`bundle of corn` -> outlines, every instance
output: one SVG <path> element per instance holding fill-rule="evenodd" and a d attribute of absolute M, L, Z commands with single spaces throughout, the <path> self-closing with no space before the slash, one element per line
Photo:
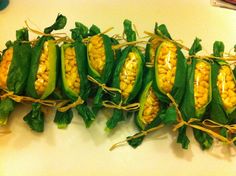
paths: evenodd
<path fill-rule="evenodd" d="M 82 39 L 83 38 L 87 35 L 86 31 L 88 31 L 86 27 L 80 23 L 77 23 L 76 27 L 77 28 L 72 30 L 72 36 L 74 40 L 74 42 L 69 44 L 63 44 L 61 47 L 61 74 L 63 86 L 64 94 L 65 92 L 66 96 L 70 98 L 72 102 L 76 102 L 79 97 L 86 101 L 88 97 L 90 90 L 90 85 L 87 79 L 87 68 L 88 68 L 86 56 L 86 46 L 83 44 Z M 94 115 L 87 106 L 85 102 L 84 104 L 77 105 L 76 108 L 79 114 L 83 119 L 86 125 L 86 128 L 90 126 L 95 117 Z"/>
<path fill-rule="evenodd" d="M 156 27 L 157 35 L 163 38 L 164 41 L 161 42 L 157 48 L 155 54 L 154 69 L 155 67 L 155 77 L 153 86 L 154 90 L 157 94 L 157 95 L 161 102 L 169 103 L 171 102 L 167 94 L 170 94 L 175 100 L 178 105 L 181 101 L 184 93 L 185 92 L 186 74 L 187 69 L 186 60 L 182 52 L 180 47 L 171 41 L 172 40 L 170 35 L 165 25 L 161 25 Z"/>
<path fill-rule="evenodd" d="M 171 125 L 177 122 L 177 113 L 175 104 L 179 105 L 181 103 L 185 90 L 187 67 L 186 59 L 181 50 L 183 46 L 174 41 L 171 37 L 164 23 L 158 26 L 156 23 L 155 30 L 155 35 L 151 35 L 150 41 L 155 41 L 155 44 L 150 45 L 149 50 L 147 50 L 149 58 L 154 58 L 153 76 L 154 75 L 152 87 L 159 101 L 163 104 L 167 105 L 166 111 L 162 118 L 162 122 L 167 125 Z M 155 49 L 154 55 L 150 53 Z M 152 59 L 147 60 L 152 63 Z"/>
<path fill-rule="evenodd" d="M 136 113 L 135 114 L 135 122 L 138 128 L 139 128 L 139 132 L 135 134 L 135 135 L 131 137 L 127 137 L 128 143 L 130 145 L 135 148 L 139 146 L 142 142 L 144 138 L 144 135 L 139 136 L 141 137 L 136 138 L 135 136 L 139 135 L 141 132 L 141 131 L 145 130 L 146 131 L 159 125 L 160 125 L 162 119 L 159 116 L 165 112 L 165 108 L 160 102 L 154 92 L 152 86 L 152 81 L 149 82 L 149 83 L 144 86 L 144 89 L 141 94 L 139 102 L 140 102 L 140 108 L 138 112 Z"/>
<path fill-rule="evenodd" d="M 147 65 L 144 68 L 143 81 L 142 85 L 143 84 L 140 97 L 139 98 L 140 106 L 139 111 L 135 113 L 135 123 L 138 128 L 139 132 L 132 136 L 127 137 L 128 144 L 135 148 L 139 146 L 142 142 L 144 138 L 144 134 L 139 137 L 138 137 L 142 132 L 144 130 L 146 131 L 152 128 L 156 127 L 160 124 L 162 120 L 160 116 L 160 115 L 164 113 L 166 108 L 164 104 L 159 101 L 152 87 L 154 75 L 154 70 L 155 52 L 157 48 L 161 43 L 161 41 L 157 38 L 153 37 L 152 36 L 146 46 L 145 55 L 145 60 Z M 156 23 L 154 32 L 157 34 L 158 26 Z"/>
<path fill-rule="evenodd" d="M 58 30 L 63 28 L 66 24 L 66 17 L 59 14 L 56 19 L 56 22 L 51 26 L 44 29 L 45 36 L 40 37 L 35 45 L 32 50 L 31 65 L 26 90 L 27 95 L 35 98 L 44 99 L 48 97 L 54 90 L 56 85 L 58 66 L 58 47 L 53 37 L 49 35 L 53 30 Z M 42 112 L 40 112 L 40 103 L 34 103 L 32 107 L 34 109 L 30 113 L 25 116 L 24 119 L 31 129 L 41 133 L 44 129 L 44 117 Z"/>
<path fill-rule="evenodd" d="M 205 117 L 208 112 L 209 108 L 209 104 L 212 98 L 211 79 L 211 64 L 206 60 L 195 57 L 196 53 L 202 49 L 200 42 L 200 39 L 196 38 L 189 52 L 190 56 L 191 56 L 190 61 L 188 65 L 188 71 L 187 76 L 188 82 L 186 85 L 186 90 L 183 101 L 180 108 L 184 120 L 187 121 L 191 118 L 195 118 L 201 120 Z M 207 149 L 211 147 L 213 140 L 208 134 L 197 129 L 193 129 L 194 134 L 195 138 L 199 143 L 202 149 Z M 177 142 L 182 144 L 182 148 L 188 148 L 189 141 L 186 135 L 186 127 L 184 124 L 179 130 L 179 136 Z"/>
<path fill-rule="evenodd" d="M 89 75 L 94 79 L 101 84 L 107 84 L 111 76 L 114 63 L 114 53 L 112 49 L 112 39 L 108 36 L 107 35 L 100 32 L 100 31 L 101 30 L 94 25 L 89 29 L 90 36 L 89 41 L 87 45 L 87 53 L 88 71 Z M 93 101 L 93 111 L 96 115 L 102 106 L 103 92 L 103 87 L 99 86 Z"/>
<path fill-rule="evenodd" d="M 0 79 L 0 88 L 5 90 L 6 91 L 10 91 L 17 95 L 21 95 L 23 92 L 28 76 L 29 64 L 30 62 L 31 48 L 29 43 L 27 43 L 28 39 L 28 30 L 24 28 L 23 29 L 16 31 L 16 36 L 17 40 L 13 43 L 9 41 L 6 45 L 7 47 L 3 52 L 3 54 L 0 59 L 0 68 L 1 72 Z M 9 114 L 13 111 L 14 107 L 14 103 L 11 99 L 6 97 L 6 98 L 1 100 L 0 103 L 0 125 L 5 125 L 7 122 Z"/>
<path fill-rule="evenodd" d="M 121 93 L 119 94 L 117 93 L 112 99 L 113 102 L 118 105 L 127 105 L 127 104 L 132 102 L 138 93 L 141 87 L 143 72 L 144 59 L 142 54 L 136 46 L 128 46 L 122 51 L 122 55 L 117 62 L 117 65 L 113 76 L 113 80 L 112 87 L 114 87 L 120 89 Z M 119 106 L 118 108 L 114 110 L 113 115 L 107 122 L 106 124 L 108 129 L 112 129 L 116 126 L 118 122 L 123 120 L 123 111 L 122 111 Z M 125 19 L 124 24 L 124 33 L 126 34 L 127 40 L 128 42 L 137 40 L 136 39 L 136 35 L 134 31 L 132 29 L 132 25 L 130 21 Z"/>
<path fill-rule="evenodd" d="M 219 59 L 214 59 L 214 63 L 212 67 L 212 94 L 211 111 L 210 116 L 212 120 L 218 123 L 225 124 L 223 125 L 235 123 L 236 121 L 235 117 L 236 117 L 236 84 L 235 77 L 228 63 L 223 60 L 223 56 L 224 50 L 224 46 L 223 42 L 217 41 L 214 43 L 213 50 L 213 54 L 215 57 L 219 57 Z M 228 136 L 228 130 L 224 128 L 221 128 L 221 132 L 224 136 Z"/>

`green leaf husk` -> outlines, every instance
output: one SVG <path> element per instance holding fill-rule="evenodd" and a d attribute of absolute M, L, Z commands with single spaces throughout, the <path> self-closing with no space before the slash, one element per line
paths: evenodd
<path fill-rule="evenodd" d="M 187 78 L 188 82 L 187 82 L 185 90 L 185 94 L 182 102 L 181 103 L 180 110 L 182 114 L 183 118 L 183 120 L 187 121 L 191 118 L 197 118 L 201 120 L 202 120 L 203 116 L 207 113 L 208 110 L 210 105 L 209 104 L 211 100 L 211 97 L 209 97 L 209 100 L 207 105 L 199 110 L 195 110 L 194 89 L 194 80 L 195 68 L 196 64 L 199 60 L 193 56 L 203 48 L 202 47 L 200 43 L 201 41 L 200 39 L 196 38 L 194 41 L 192 46 L 188 54 L 192 56 L 190 65 L 189 63 L 188 65 Z M 212 144 L 213 140 L 211 136 L 210 136 L 205 132 L 194 129 L 193 130 L 195 139 L 198 141 L 202 149 L 209 149 Z M 178 143 L 182 143 L 182 147 L 185 149 L 189 147 L 187 145 L 190 143 L 188 142 L 186 134 L 185 135 L 187 126 L 183 126 L 185 127 L 179 129 L 179 137 Z M 210 84 L 209 93 L 211 96 L 211 86 Z M 210 83 L 211 85 L 211 80 Z"/>
<path fill-rule="evenodd" d="M 136 148 L 141 145 L 143 141 L 145 136 L 140 136 L 140 137 L 129 140 L 128 139 L 133 136 L 128 136 L 127 139 L 128 144 L 134 148 Z M 135 134 L 134 136 L 138 134 L 140 133 Z"/>
<path fill-rule="evenodd" d="M 186 132 L 187 126 L 185 125 L 180 128 L 178 130 L 179 133 L 177 139 L 177 143 L 181 144 L 183 149 L 188 149 L 188 148 L 190 141 L 186 134 Z"/>
<path fill-rule="evenodd" d="M 39 132 L 43 132 L 44 130 L 44 115 L 42 111 L 41 110 L 41 104 L 37 103 L 33 103 L 32 105 L 32 109 L 24 118 L 24 120 L 29 126 L 33 131 Z"/>
<path fill-rule="evenodd" d="M 29 40 L 28 29 L 27 28 L 23 28 L 21 29 L 16 31 L 16 37 L 17 41 L 28 41 Z"/>
<path fill-rule="evenodd" d="M 71 32 L 72 39 L 77 40 L 82 40 L 82 39 L 87 37 L 89 36 L 89 32 L 88 27 L 83 24 L 79 22 L 75 22 L 75 26 L 76 26 L 75 28 L 70 30 Z"/>
<path fill-rule="evenodd" d="M 91 36 L 96 35 L 100 33 L 101 33 L 100 28 L 93 24 L 90 28 L 89 31 L 89 35 Z"/>
<path fill-rule="evenodd" d="M 213 143 L 213 139 L 210 135 L 205 132 L 203 132 L 197 129 L 193 129 L 193 133 L 195 138 L 198 142 L 199 143 L 202 150 L 206 150 L 210 148 L 211 147 Z"/>
<path fill-rule="evenodd" d="M 94 120 L 95 118 L 94 114 L 93 114 L 86 104 L 81 104 L 83 105 L 78 105 L 76 108 L 76 109 L 78 113 L 82 118 L 85 124 L 86 128 L 90 127 L 90 126 Z"/>
<path fill-rule="evenodd" d="M 119 122 L 123 121 L 125 119 L 123 115 L 123 111 L 118 109 L 114 109 L 112 117 L 106 122 L 106 128 L 108 131 L 115 128 Z"/>
<path fill-rule="evenodd" d="M 44 33 L 48 34 L 52 32 L 54 30 L 59 30 L 64 28 L 67 22 L 67 18 L 61 14 L 58 14 L 58 15 L 55 22 L 50 26 L 44 29 Z"/>
<path fill-rule="evenodd" d="M 73 113 L 71 109 L 68 110 L 64 112 L 56 111 L 56 116 L 55 114 L 54 122 L 58 125 L 56 126 L 60 129 L 65 129 L 71 122 L 73 117 Z"/>
<path fill-rule="evenodd" d="M 126 35 L 126 39 L 128 42 L 135 41 L 136 41 L 136 34 L 134 30 L 132 28 L 132 22 L 129 20 L 125 19 L 123 23 L 124 29 L 124 34 Z"/>
<path fill-rule="evenodd" d="M 0 125 L 6 125 L 10 114 L 14 109 L 15 105 L 14 101 L 9 98 L 5 98 L 7 99 L 0 100 Z"/>

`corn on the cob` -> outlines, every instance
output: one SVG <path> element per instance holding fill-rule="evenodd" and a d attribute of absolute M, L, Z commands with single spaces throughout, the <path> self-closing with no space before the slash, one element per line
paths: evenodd
<path fill-rule="evenodd" d="M 236 89 L 235 82 L 232 71 L 229 66 L 225 65 L 224 65 L 220 68 L 219 73 L 217 79 L 217 83 L 218 89 L 220 93 L 223 104 L 226 110 L 230 109 L 236 106 Z"/>
<path fill-rule="evenodd" d="M 159 102 L 156 95 L 155 94 L 151 86 L 150 89 L 149 88 L 145 104 L 144 105 L 144 109 L 142 115 L 142 119 L 144 124 L 150 124 L 154 119 L 157 115 L 158 111 L 159 113 L 160 107 Z"/>
<path fill-rule="evenodd" d="M 133 89 L 137 75 L 138 63 L 138 59 L 135 53 L 136 52 L 129 52 L 128 57 L 126 59 L 122 69 L 119 76 L 120 81 L 120 85 L 121 95 L 125 98 L 127 98 L 129 96 Z"/>
<path fill-rule="evenodd" d="M 80 79 L 79 74 L 77 69 L 77 65 L 75 52 L 75 48 L 73 47 L 67 47 L 65 50 L 65 66 L 64 64 L 65 70 L 65 75 L 68 86 L 70 88 L 76 93 L 79 94 L 80 90 Z"/>
<path fill-rule="evenodd" d="M 164 42 L 161 44 L 161 48 L 159 48 L 159 54 L 156 61 L 158 66 L 157 68 L 158 76 L 158 84 L 160 89 L 166 93 L 170 93 L 173 87 L 175 79 L 176 72 L 176 68 L 177 60 L 176 51 L 177 49 L 175 45 L 169 42 Z"/>
<path fill-rule="evenodd" d="M 106 59 L 105 54 L 105 49 L 102 36 L 96 35 L 92 37 L 91 37 L 90 41 L 88 45 L 88 48 L 89 62 L 93 69 L 99 73 L 99 74 L 103 73 L 104 68 L 105 64 L 106 61 L 104 60 Z"/>
<path fill-rule="evenodd" d="M 7 77 L 10 66 L 13 56 L 13 47 L 12 47 L 8 49 L 7 49 L 3 56 L 1 61 L 0 64 L 0 68 L 1 72 L 0 77 L 0 87 L 6 89 L 7 87 Z"/>
<path fill-rule="evenodd" d="M 48 41 L 44 42 L 44 46 L 42 51 L 41 54 L 39 61 L 39 65 L 37 73 L 37 77 L 35 83 L 35 89 L 38 95 L 43 95 L 44 91 L 45 91 L 48 84 L 49 76 L 49 55 L 48 57 L 49 52 L 48 45 Z"/>
<path fill-rule="evenodd" d="M 194 78 L 194 92 L 195 108 L 196 110 L 200 109 L 206 105 L 209 99 L 209 94 L 210 76 L 210 65 L 204 61 L 200 61 L 196 63 L 195 73 Z"/>

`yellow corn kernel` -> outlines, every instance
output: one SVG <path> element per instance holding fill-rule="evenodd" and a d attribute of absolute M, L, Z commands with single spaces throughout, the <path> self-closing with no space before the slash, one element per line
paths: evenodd
<path fill-rule="evenodd" d="M 154 64 L 156 52 L 157 47 L 161 44 L 161 41 L 157 38 L 153 38 L 153 39 L 149 41 L 151 42 L 150 49 L 150 61 L 153 65 Z"/>
<path fill-rule="evenodd" d="M 0 77 L 0 87 L 4 89 L 7 89 L 7 78 L 10 66 L 13 56 L 13 48 L 11 47 L 8 49 L 7 49 L 2 57 L 2 59 L 0 63 L 0 68 L 1 72 Z"/>
<path fill-rule="evenodd" d="M 132 91 L 134 86 L 137 75 L 138 58 L 134 52 L 130 52 L 127 57 L 124 64 L 119 76 L 120 82 L 121 95 L 125 98 L 127 98 Z"/>
<path fill-rule="evenodd" d="M 236 85 L 232 71 L 228 65 L 222 65 L 220 69 L 217 78 L 217 85 L 219 92 L 220 93 L 223 104 L 226 110 L 230 109 L 236 106 Z"/>
<path fill-rule="evenodd" d="M 157 65 L 158 79 L 158 84 L 160 89 L 166 93 L 170 93 L 173 87 L 175 78 L 176 70 L 177 59 L 176 55 L 176 51 L 177 49 L 175 45 L 169 42 L 163 42 L 160 49 L 160 53 L 157 59 L 158 67 Z"/>
<path fill-rule="evenodd" d="M 91 37 L 88 46 L 88 50 L 89 62 L 93 69 L 97 71 L 100 75 L 103 72 L 105 64 L 105 49 L 102 37 L 98 35 Z"/>
<path fill-rule="evenodd" d="M 48 43 L 47 40 L 44 44 L 43 49 L 40 56 L 38 69 L 36 77 L 35 85 L 35 89 L 38 95 L 42 96 L 47 87 L 49 79 L 49 65 L 48 48 Z"/>
<path fill-rule="evenodd" d="M 152 88 L 152 86 L 148 91 L 145 103 L 144 105 L 144 109 L 142 115 L 142 120 L 144 124 L 150 124 L 154 119 L 157 115 L 160 109 L 159 101 L 158 100 Z"/>
<path fill-rule="evenodd" d="M 209 64 L 204 61 L 198 61 L 196 65 L 196 66 L 194 74 L 194 92 L 195 108 L 196 110 L 200 109 L 206 105 L 208 101 L 209 93 L 209 85 L 210 81 L 209 78 L 210 72 L 210 68 Z"/>
<path fill-rule="evenodd" d="M 67 84 L 68 84 L 68 87 L 78 94 L 79 94 L 80 90 L 80 79 L 76 60 L 75 49 L 74 47 L 67 47 L 65 50 L 65 54 L 64 58 L 65 68 L 66 72 L 65 72 Z"/>

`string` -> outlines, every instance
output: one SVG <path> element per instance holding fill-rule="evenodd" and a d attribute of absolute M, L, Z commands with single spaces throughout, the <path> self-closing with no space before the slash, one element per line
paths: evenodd
<path fill-rule="evenodd" d="M 160 41 L 167 41 L 173 43 L 186 50 L 189 51 L 190 49 L 182 44 L 174 40 L 170 39 L 166 37 L 162 34 L 161 34 L 160 30 L 159 32 L 161 35 L 161 36 L 154 34 L 150 32 L 144 31 L 144 33 L 152 37 L 155 37 L 156 38 Z"/>
<path fill-rule="evenodd" d="M 161 124 L 156 127 L 151 128 L 147 130 L 141 131 L 141 132 L 134 135 L 130 137 L 126 138 L 127 139 L 119 142 L 118 142 L 111 146 L 109 150 L 111 151 L 120 146 L 127 143 L 129 141 L 140 137 L 145 136 L 149 133 L 156 131 L 165 126 L 162 124 Z"/>
<path fill-rule="evenodd" d="M 67 36 L 67 34 L 65 33 L 61 33 L 47 34 L 41 31 L 31 28 L 28 24 L 26 20 L 25 19 L 25 24 L 28 29 L 32 32 L 38 35 L 47 36 L 51 36 L 57 38 L 63 38 L 63 37 L 59 35 L 63 35 Z"/>
<path fill-rule="evenodd" d="M 68 110 L 73 108 L 84 103 L 84 100 L 81 99 L 81 97 L 77 97 L 79 98 L 74 102 L 63 107 L 57 108 L 57 110 L 61 112 L 64 112 L 68 111 Z"/>
<path fill-rule="evenodd" d="M 114 92 L 118 92 L 121 93 L 121 90 L 120 89 L 106 86 L 106 84 L 102 83 L 101 83 L 89 75 L 87 77 L 89 81 L 90 81 L 96 84 L 104 90 L 102 91 L 108 92 L 106 93 L 110 93 L 110 94 L 115 96 Z"/>
<path fill-rule="evenodd" d="M 108 108 L 112 108 L 128 111 L 134 111 L 139 109 L 140 105 L 139 103 L 134 103 L 126 105 L 122 105 L 122 100 L 119 104 L 115 104 L 114 102 L 107 100 L 106 100 L 102 102 L 103 106 Z"/>
<path fill-rule="evenodd" d="M 50 100 L 36 99 L 31 97 L 15 95 L 14 92 L 1 89 L 5 92 L 3 95 L 0 96 L 1 101 L 3 99 L 9 98 L 15 101 L 15 102 L 22 103 L 22 102 L 29 103 L 39 103 L 46 106 L 53 107 L 57 106 L 58 103 L 66 103 L 69 101 L 67 100 Z"/>
<path fill-rule="evenodd" d="M 211 128 L 223 128 L 221 127 L 225 128 L 232 133 L 235 133 L 236 131 L 236 124 L 228 125 L 221 124 L 217 122 L 213 121 L 209 119 L 205 119 L 202 123 L 203 125 Z"/>
<path fill-rule="evenodd" d="M 112 47 L 113 50 L 116 50 L 121 48 L 125 46 L 131 45 L 135 45 L 139 43 L 150 43 L 148 41 L 144 41 L 140 40 L 141 41 L 137 41 L 125 42 L 120 44 L 114 45 Z"/>
<path fill-rule="evenodd" d="M 203 131 L 209 134 L 217 139 L 218 139 L 229 144 L 233 143 L 232 142 L 232 141 L 225 137 L 211 130 L 199 125 L 193 124 L 192 123 L 196 122 L 200 122 L 200 120 L 195 118 L 191 118 L 187 121 L 184 121 L 181 113 L 179 109 L 178 110 L 178 105 L 175 101 L 173 97 L 168 93 L 167 95 L 170 99 L 175 107 L 178 115 L 177 114 L 177 118 L 178 124 L 174 126 L 173 131 L 175 131 L 185 125 L 199 130 L 202 131 Z"/>

